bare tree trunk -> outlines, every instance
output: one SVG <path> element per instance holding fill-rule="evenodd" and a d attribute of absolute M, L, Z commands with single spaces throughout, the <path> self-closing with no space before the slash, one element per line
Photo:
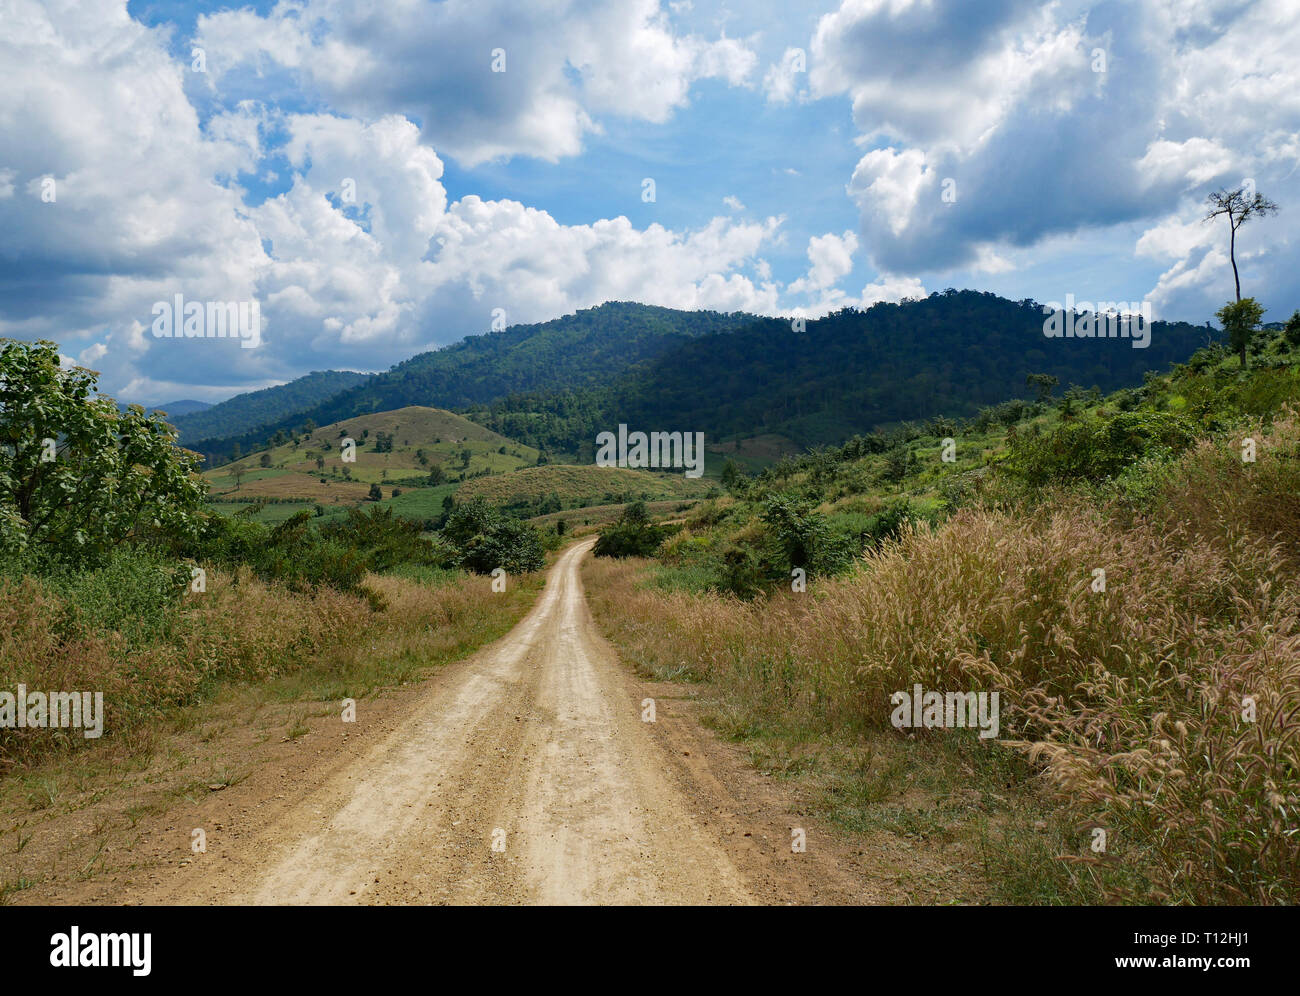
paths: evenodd
<path fill-rule="evenodd" d="M 1230 257 L 1234 274 L 1236 301 L 1240 302 L 1241 298 L 1240 289 L 1240 284 L 1237 266 L 1235 259 L 1235 234 L 1236 228 L 1232 223 L 1231 217 L 1230 220 L 1231 235 L 1230 242 Z"/>

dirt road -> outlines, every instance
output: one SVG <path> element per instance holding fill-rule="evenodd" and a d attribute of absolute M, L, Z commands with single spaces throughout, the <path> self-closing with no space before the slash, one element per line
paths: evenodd
<path fill-rule="evenodd" d="M 770 785 L 667 701 L 656 702 L 657 722 L 643 721 L 645 690 L 598 633 L 587 608 L 578 567 L 592 540 L 568 549 L 555 564 L 535 607 L 505 638 L 441 672 L 398 718 L 318 770 L 304 774 L 288 802 L 210 830 L 208 852 L 162 872 L 149 886 L 117 899 L 143 903 L 362 904 L 460 903 L 631 904 L 872 901 L 862 890 L 861 851 L 849 856 L 809 830 L 808 853 L 791 852 L 794 821 Z"/>

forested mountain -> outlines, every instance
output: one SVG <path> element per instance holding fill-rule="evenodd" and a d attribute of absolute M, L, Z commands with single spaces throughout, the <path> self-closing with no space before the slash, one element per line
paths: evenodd
<path fill-rule="evenodd" d="M 595 433 L 624 422 L 633 428 L 702 431 L 711 442 L 767 434 L 785 437 L 795 448 L 837 442 L 880 425 L 935 415 L 969 417 L 985 406 L 1034 392 L 1025 383 L 1030 373 L 1057 377 L 1062 391 L 1073 385 L 1107 391 L 1140 383 L 1146 370 L 1163 370 L 1219 336 L 1218 331 L 1182 323 L 1154 323 L 1148 347 L 1135 349 L 1130 339 L 1046 338 L 1042 306 L 1032 301 L 1012 302 L 989 293 L 951 291 L 900 304 L 878 304 L 867 310 L 845 309 L 795 331 L 788 320 L 755 318 L 735 332 L 699 337 L 627 374 L 601 390 L 511 396 L 469 414 L 500 433 L 538 447 L 588 455 Z"/>
<path fill-rule="evenodd" d="M 191 431 L 188 419 L 184 423 L 184 443 L 209 456 L 209 467 L 229 456 L 235 442 L 245 451 L 256 447 L 278 430 L 292 430 L 309 419 L 320 426 L 358 415 L 416 405 L 458 409 L 488 403 L 514 392 L 596 388 L 612 382 L 631 367 L 665 353 L 698 336 L 738 328 L 754 320 L 752 315 L 699 311 L 687 312 L 632 303 L 611 302 L 540 324 L 511 326 L 503 331 L 470 337 L 439 350 L 423 353 L 332 395 L 321 393 L 260 422 L 223 425 L 220 419 L 206 423 L 203 433 Z"/>
<path fill-rule="evenodd" d="M 177 428 L 183 446 L 207 438 L 237 436 L 281 420 L 366 381 L 370 375 L 348 371 L 314 372 L 285 384 L 239 395 L 215 405 L 183 414 L 167 409 L 170 422 Z"/>
<path fill-rule="evenodd" d="M 165 412 L 170 416 L 178 417 L 202 411 L 212 407 L 210 403 L 194 400 L 184 399 L 156 404 L 140 404 L 147 411 L 159 410 Z M 126 411 L 132 402 L 115 399 L 119 410 Z"/>
<path fill-rule="evenodd" d="M 835 442 L 883 424 L 933 415 L 971 416 L 984 406 L 1029 393 L 1027 374 L 1055 376 L 1063 389 L 1072 384 L 1106 391 L 1140 383 L 1146 370 L 1163 370 L 1218 334 L 1211 329 L 1180 323 L 1154 323 L 1147 348 L 1134 348 L 1132 339 L 1045 338 L 1043 307 L 1032 301 L 1012 302 L 989 293 L 949 290 L 923 299 L 837 312 L 796 331 L 788 320 L 611 303 L 538 325 L 516 326 L 415 357 L 352 388 L 249 431 L 252 426 L 194 446 L 215 456 L 227 455 L 235 442 L 248 451 L 278 429 L 290 430 L 309 419 L 320 425 L 361 414 L 418 404 L 459 410 L 506 436 L 548 451 L 588 456 L 595 433 L 621 422 L 644 429 L 703 431 L 711 442 L 772 433 L 798 447 Z"/>
<path fill-rule="evenodd" d="M 1108 391 L 1141 382 L 1145 370 L 1162 370 L 1206 344 L 1213 331 L 1188 324 L 1154 323 L 1148 347 L 1135 349 L 1131 339 L 1046 338 L 1043 308 L 1033 301 L 1012 302 L 989 293 L 948 291 L 903 304 L 878 304 L 865 311 L 847 309 L 807 324 L 806 331 L 795 332 L 788 321 L 756 320 L 736 335 L 713 335 L 691 342 L 615 386 L 606 415 L 626 422 L 704 431 L 714 438 L 773 433 L 789 437 L 801 446 L 833 442 L 881 424 L 936 415 L 969 417 L 985 406 L 1029 393 L 1027 374 L 1046 374 L 1058 378 L 1062 390 L 1071 384 Z"/>

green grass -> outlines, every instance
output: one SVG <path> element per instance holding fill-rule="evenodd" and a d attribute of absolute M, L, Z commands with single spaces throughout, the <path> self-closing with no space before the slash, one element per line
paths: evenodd
<path fill-rule="evenodd" d="M 260 510 L 249 517 L 256 521 L 271 525 L 279 524 L 301 511 L 313 511 L 315 507 L 314 502 L 279 502 L 265 504 Z M 250 502 L 215 502 L 208 505 L 208 510 L 216 514 L 232 516 L 243 510 L 251 507 L 258 503 Z"/>
<path fill-rule="evenodd" d="M 436 519 L 444 512 L 443 503 L 448 495 L 456 494 L 461 485 L 456 482 L 433 487 L 408 490 L 402 488 L 402 494 L 394 498 L 385 499 L 384 505 L 393 509 L 396 514 L 415 519 Z"/>

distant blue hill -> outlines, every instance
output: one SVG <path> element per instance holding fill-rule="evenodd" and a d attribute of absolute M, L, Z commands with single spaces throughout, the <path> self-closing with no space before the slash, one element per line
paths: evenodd
<path fill-rule="evenodd" d="M 177 417 L 203 411 L 212 407 L 211 403 L 188 399 L 168 402 L 160 404 L 140 404 L 147 411 L 162 410 L 172 417 Z M 125 410 L 131 402 L 123 402 L 119 401 L 117 405 L 120 410 Z"/>

